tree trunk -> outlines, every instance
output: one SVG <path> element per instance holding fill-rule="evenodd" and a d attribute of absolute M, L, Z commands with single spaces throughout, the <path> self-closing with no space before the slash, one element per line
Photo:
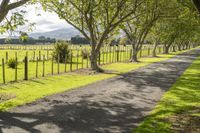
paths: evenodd
<path fill-rule="evenodd" d="M 92 51 L 91 54 L 90 58 L 91 64 L 91 69 L 98 72 L 103 72 L 103 70 L 98 66 L 98 62 L 97 59 L 98 61 L 98 56 L 99 56 L 98 52 Z"/>
<path fill-rule="evenodd" d="M 186 44 L 186 49 L 189 49 L 189 43 Z"/>
<path fill-rule="evenodd" d="M 0 10 L 0 23 L 3 21 L 8 12 L 4 12 Z"/>
<path fill-rule="evenodd" d="M 182 46 L 178 45 L 178 51 L 181 51 L 181 47 Z"/>
<path fill-rule="evenodd" d="M 173 52 L 176 52 L 176 47 L 175 46 L 171 47 L 173 48 Z"/>
<path fill-rule="evenodd" d="M 158 45 L 158 41 L 156 40 L 154 45 L 152 53 L 152 57 L 156 57 L 157 56 L 156 51 Z"/>
<path fill-rule="evenodd" d="M 134 49 L 132 51 L 132 56 L 130 60 L 132 62 L 140 62 L 138 60 L 137 53 L 138 55 L 138 50 Z"/>
<path fill-rule="evenodd" d="M 98 60 L 100 49 L 96 49 L 96 43 L 95 42 L 91 42 L 91 45 L 92 47 L 90 59 L 91 63 L 91 69 L 94 71 L 99 72 L 103 72 L 103 69 L 100 68 L 98 64 Z"/>
<path fill-rule="evenodd" d="M 187 49 L 185 48 L 185 44 L 183 44 L 183 50 Z"/>
<path fill-rule="evenodd" d="M 164 45 L 164 54 L 169 54 L 169 51 L 170 45 Z"/>

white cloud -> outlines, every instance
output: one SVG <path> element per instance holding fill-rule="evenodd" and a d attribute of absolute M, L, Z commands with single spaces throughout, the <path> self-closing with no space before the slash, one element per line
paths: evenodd
<path fill-rule="evenodd" d="M 51 31 L 56 29 L 67 28 L 65 27 L 70 27 L 70 25 L 65 21 L 60 19 L 57 14 L 43 11 L 39 5 L 34 5 L 36 6 L 27 6 L 26 9 L 28 13 L 26 16 L 27 19 L 31 22 L 32 22 L 36 23 L 35 28 L 36 29 L 32 32 L 42 32 Z M 40 14 L 39 16 L 37 15 Z"/>
<path fill-rule="evenodd" d="M 29 20 L 29 23 L 36 23 L 34 28 L 33 29 L 32 33 L 39 32 L 46 32 L 54 30 L 59 29 L 70 27 L 72 27 L 65 21 L 60 19 L 57 14 L 49 12 L 47 12 L 43 11 L 40 5 L 30 5 L 23 8 L 19 8 L 14 11 L 18 11 L 22 9 L 27 11 L 26 15 L 25 16 L 26 19 Z M 28 26 L 26 25 L 21 27 L 20 26 L 19 30 L 24 30 L 28 29 Z M 5 33 L 4 35 L 0 35 L 0 37 L 5 37 L 6 35 Z"/>

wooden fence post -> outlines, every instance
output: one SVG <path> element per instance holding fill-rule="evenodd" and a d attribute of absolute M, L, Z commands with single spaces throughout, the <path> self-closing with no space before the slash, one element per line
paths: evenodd
<path fill-rule="evenodd" d="M 58 65 L 57 68 L 58 66 L 57 70 L 58 68 L 57 73 L 60 74 L 60 55 L 58 53 L 57 60 L 57 64 Z"/>
<path fill-rule="evenodd" d="M 6 50 L 6 64 L 8 61 L 8 52 Z"/>
<path fill-rule="evenodd" d="M 24 63 L 25 64 L 24 71 L 24 80 L 28 80 L 28 58 L 29 57 L 25 56 Z"/>
<path fill-rule="evenodd" d="M 89 56 L 87 54 L 87 62 L 86 66 L 88 69 L 89 65 Z"/>
<path fill-rule="evenodd" d="M 116 58 L 116 62 L 120 61 L 119 60 L 119 46 L 117 46 L 117 50 L 116 53 L 117 51 L 116 56 L 117 54 Z"/>
<path fill-rule="evenodd" d="M 113 46 L 112 51 L 112 62 L 111 63 L 115 62 L 115 46 Z"/>
<path fill-rule="evenodd" d="M 148 47 L 148 56 L 150 56 L 150 47 Z"/>
<path fill-rule="evenodd" d="M 103 48 L 102 51 L 103 57 L 102 62 L 103 66 L 105 62 L 104 61 L 105 57 L 105 53 L 103 52 L 105 52 Z"/>
<path fill-rule="evenodd" d="M 43 55 L 43 68 L 42 77 L 46 76 L 45 75 L 45 55 Z"/>
<path fill-rule="evenodd" d="M 81 56 L 82 58 L 82 62 L 81 60 L 82 66 L 82 70 L 84 67 L 84 60 L 83 56 Z"/>
<path fill-rule="evenodd" d="M 99 58 L 98 63 L 100 66 L 101 62 L 101 49 L 99 52 L 99 57 L 98 60 Z"/>
<path fill-rule="evenodd" d="M 108 62 L 108 47 L 106 45 L 106 65 Z"/>
<path fill-rule="evenodd" d="M 17 81 L 18 74 L 17 76 L 18 73 L 17 72 L 18 67 L 18 63 L 17 52 L 15 54 L 15 60 L 16 64 L 15 69 L 15 81 Z"/>
<path fill-rule="evenodd" d="M 77 57 L 76 62 L 76 70 L 78 70 L 79 60 L 79 50 L 77 50 L 77 54 L 76 59 Z"/>
<path fill-rule="evenodd" d="M 133 49 L 131 47 L 130 51 L 130 55 L 129 53 L 130 57 L 129 59 L 133 58 L 132 57 Z"/>
<path fill-rule="evenodd" d="M 41 61 L 41 51 L 39 51 L 39 61 Z"/>
<path fill-rule="evenodd" d="M 33 61 L 35 61 L 35 57 L 36 55 L 34 50 L 33 57 Z"/>
<path fill-rule="evenodd" d="M 28 59 L 28 51 L 26 51 L 26 55 Z"/>
<path fill-rule="evenodd" d="M 70 63 L 70 71 L 72 71 L 72 67 L 73 59 L 73 54 L 71 49 Z"/>
<path fill-rule="evenodd" d="M 5 83 L 5 63 L 3 58 L 2 61 L 2 74 L 3 78 L 2 76 L 3 80 L 4 85 Z"/>
<path fill-rule="evenodd" d="M 51 67 L 51 73 L 53 76 L 54 72 L 54 60 L 52 56 L 51 64 L 52 62 Z"/>
<path fill-rule="evenodd" d="M 67 53 L 65 56 L 65 63 L 64 61 L 65 65 L 65 74 L 67 71 Z"/>
<path fill-rule="evenodd" d="M 36 78 L 38 78 L 38 60 L 39 60 L 37 56 L 36 63 Z"/>
<path fill-rule="evenodd" d="M 111 63 L 112 50 L 111 46 L 109 46 L 109 63 Z"/>
<path fill-rule="evenodd" d="M 123 61 L 122 60 L 122 47 L 119 46 L 119 62 Z"/>
<path fill-rule="evenodd" d="M 126 52 L 126 48 L 124 44 L 123 51 L 123 56 L 121 57 L 123 57 L 122 61 L 125 61 L 126 57 L 125 58 Z"/>
<path fill-rule="evenodd" d="M 161 54 L 161 47 L 159 47 L 159 54 Z"/>
<path fill-rule="evenodd" d="M 47 61 L 49 58 L 49 50 L 47 48 Z"/>

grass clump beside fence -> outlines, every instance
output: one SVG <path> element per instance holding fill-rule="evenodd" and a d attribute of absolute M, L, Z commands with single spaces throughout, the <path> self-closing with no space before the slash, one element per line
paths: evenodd
<path fill-rule="evenodd" d="M 9 68 L 15 69 L 17 67 L 18 63 L 16 59 L 12 58 L 8 60 L 7 64 Z"/>
<path fill-rule="evenodd" d="M 56 43 L 54 47 L 53 53 L 52 54 L 54 55 L 52 55 L 54 59 L 55 60 L 60 63 L 70 62 L 70 58 L 72 58 L 69 56 L 72 56 L 71 50 L 69 48 L 69 44 L 63 41 L 60 41 L 56 42 Z"/>

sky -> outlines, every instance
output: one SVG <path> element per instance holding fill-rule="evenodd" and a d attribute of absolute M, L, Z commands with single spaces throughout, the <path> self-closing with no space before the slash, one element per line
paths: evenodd
<path fill-rule="evenodd" d="M 29 23 L 36 23 L 33 29 L 33 32 L 31 33 L 41 32 L 45 32 L 52 31 L 58 29 L 66 28 L 71 27 L 68 23 L 63 20 L 60 19 L 57 14 L 49 12 L 47 12 L 43 11 L 40 5 L 30 5 L 23 8 L 18 8 L 15 10 L 14 10 L 15 12 L 20 10 L 22 9 L 27 11 L 27 12 L 24 17 L 25 17 L 25 19 L 29 20 Z M 28 26 L 23 26 L 25 27 L 20 27 L 19 30 L 26 30 Z M 8 36 L 7 34 L 1 35 L 0 33 L 0 37 L 4 37 Z M 38 15 L 39 13 L 39 17 Z"/>

